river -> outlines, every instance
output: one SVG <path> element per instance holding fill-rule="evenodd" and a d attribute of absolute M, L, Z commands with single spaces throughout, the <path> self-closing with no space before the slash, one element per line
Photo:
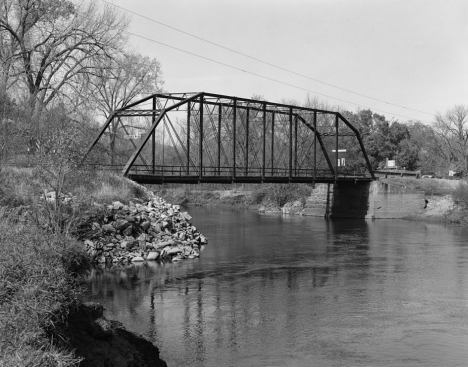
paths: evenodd
<path fill-rule="evenodd" d="M 160 349 L 162 358 L 170 367 L 197 366 L 288 366 L 292 367 L 307 366 L 468 366 L 468 230 L 423 222 L 396 220 L 328 220 L 308 217 L 261 215 L 252 211 L 211 208 L 189 208 L 193 224 L 210 240 L 198 259 L 168 264 L 156 264 L 93 272 L 87 285 L 86 300 L 103 303 L 106 317 L 121 321 L 129 329 L 149 337 Z"/>

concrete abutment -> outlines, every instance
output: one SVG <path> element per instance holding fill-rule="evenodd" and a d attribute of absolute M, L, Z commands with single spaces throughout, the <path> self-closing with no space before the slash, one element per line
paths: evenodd
<path fill-rule="evenodd" d="M 312 193 L 305 203 L 304 215 L 309 216 L 348 218 L 393 219 L 406 217 L 418 214 L 423 210 L 426 204 L 425 198 L 423 192 L 377 181 L 371 182 L 339 182 L 332 184 L 316 184 Z"/>

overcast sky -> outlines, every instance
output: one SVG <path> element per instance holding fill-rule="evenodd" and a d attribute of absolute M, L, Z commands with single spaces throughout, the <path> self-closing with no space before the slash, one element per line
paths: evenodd
<path fill-rule="evenodd" d="M 278 102 L 283 99 L 293 99 L 303 102 L 308 94 L 334 105 L 339 105 L 355 112 L 359 108 L 368 108 L 392 118 L 404 121 L 412 119 L 431 123 L 436 112 L 442 112 L 456 104 L 468 104 L 468 0 L 222 0 L 108 0 L 113 4 L 144 16 L 126 13 L 131 17 L 130 32 L 149 39 L 131 36 L 130 41 L 135 51 L 158 59 L 162 64 L 166 92 L 211 92 L 249 98 L 255 94 L 264 96 L 269 101 Z M 157 21 L 204 39 L 250 56 L 245 57 L 157 23 L 149 19 Z M 162 43 L 201 56 L 205 59 L 156 43 Z M 293 73 L 251 59 L 258 59 L 288 70 Z"/>

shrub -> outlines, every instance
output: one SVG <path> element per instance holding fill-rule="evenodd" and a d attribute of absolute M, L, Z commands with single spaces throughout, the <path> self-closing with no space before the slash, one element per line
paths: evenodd
<path fill-rule="evenodd" d="M 468 183 L 465 181 L 460 181 L 458 187 L 456 187 L 452 194 L 453 198 L 455 202 L 456 203 L 465 208 L 468 208 Z"/>
<path fill-rule="evenodd" d="M 258 188 L 254 188 L 254 190 L 252 190 L 251 199 L 251 203 L 255 205 L 261 204 L 265 199 L 267 196 L 267 192 L 264 186 L 265 185 L 258 185 Z"/>
<path fill-rule="evenodd" d="M 273 203 L 279 207 L 283 207 L 288 202 L 296 200 L 300 200 L 303 206 L 307 197 L 311 195 L 312 187 L 304 184 L 262 184 L 253 190 L 252 195 L 252 204 L 259 204 L 268 201 Z"/>

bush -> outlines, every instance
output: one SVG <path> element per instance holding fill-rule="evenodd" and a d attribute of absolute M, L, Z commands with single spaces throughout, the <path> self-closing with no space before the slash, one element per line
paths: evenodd
<path fill-rule="evenodd" d="M 251 203 L 255 205 L 261 204 L 266 198 L 267 196 L 267 192 L 263 186 L 264 185 L 259 185 L 257 189 L 252 190 L 251 199 Z"/>
<path fill-rule="evenodd" d="M 260 204 L 266 202 L 271 202 L 281 208 L 287 203 L 296 200 L 300 200 L 303 206 L 305 204 L 305 200 L 311 194 L 312 188 L 311 186 L 304 184 L 264 184 L 260 185 L 252 191 L 252 204 Z"/>
<path fill-rule="evenodd" d="M 460 181 L 458 187 L 456 187 L 452 194 L 454 201 L 459 205 L 465 208 L 468 208 L 468 183 L 465 181 Z"/>

